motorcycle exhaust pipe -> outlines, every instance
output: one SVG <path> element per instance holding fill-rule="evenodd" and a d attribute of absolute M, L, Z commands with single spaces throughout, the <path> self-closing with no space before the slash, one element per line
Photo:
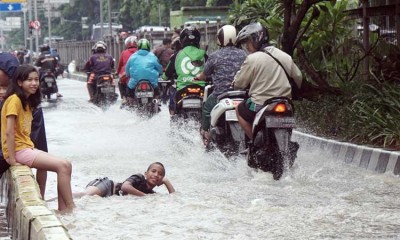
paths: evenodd
<path fill-rule="evenodd" d="M 153 99 L 152 102 L 154 104 L 160 105 L 160 100 L 158 99 Z"/>

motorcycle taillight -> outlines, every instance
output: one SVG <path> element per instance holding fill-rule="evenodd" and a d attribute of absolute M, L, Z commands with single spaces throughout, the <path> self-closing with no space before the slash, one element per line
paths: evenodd
<path fill-rule="evenodd" d="M 140 86 L 140 89 L 143 91 L 147 90 L 148 85 L 146 83 L 142 83 Z"/>
<path fill-rule="evenodd" d="M 282 113 L 287 111 L 286 104 L 282 103 L 278 103 L 274 108 L 273 111 L 277 113 Z"/>

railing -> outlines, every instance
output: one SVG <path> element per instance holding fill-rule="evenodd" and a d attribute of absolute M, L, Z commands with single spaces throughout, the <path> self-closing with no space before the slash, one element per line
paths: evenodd
<path fill-rule="evenodd" d="M 60 63 L 64 65 L 68 65 L 72 60 L 75 60 L 77 68 L 77 71 L 82 71 L 86 62 L 92 54 L 91 50 L 96 41 L 91 40 L 85 41 L 72 41 L 63 41 L 57 42 L 54 46 L 57 50 L 61 58 Z M 217 49 L 216 40 L 216 33 L 219 27 L 219 25 L 206 24 L 206 25 L 197 26 L 202 35 L 201 40 L 201 47 L 209 51 L 213 51 Z M 108 47 L 107 52 L 113 56 L 117 65 L 120 55 L 120 54 L 125 48 L 123 39 L 117 38 L 106 38 L 104 40 Z M 172 32 L 145 32 L 138 34 L 138 38 L 146 38 L 150 40 L 154 48 L 161 43 L 163 38 L 169 38 L 172 36 Z"/>
<path fill-rule="evenodd" d="M 0 180 L 1 203 L 6 205 L 6 218 L 8 225 L 8 231 L 13 239 L 58 239 L 56 240 L 72 239 L 61 222 L 53 212 L 47 208 L 45 201 L 42 200 L 38 185 L 35 180 L 32 172 L 30 168 L 26 166 L 15 166 L 6 171 Z"/>

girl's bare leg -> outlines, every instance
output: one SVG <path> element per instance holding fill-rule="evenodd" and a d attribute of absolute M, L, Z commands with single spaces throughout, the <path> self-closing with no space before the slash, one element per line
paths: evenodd
<path fill-rule="evenodd" d="M 58 207 L 59 211 L 63 212 L 64 211 L 68 211 L 72 210 L 75 206 L 72 196 L 71 183 L 71 178 L 72 166 L 70 161 L 52 155 L 45 152 L 42 152 L 37 155 L 31 167 L 41 170 L 45 170 L 52 171 L 57 173 L 57 180 L 58 202 Z"/>
<path fill-rule="evenodd" d="M 41 195 L 44 201 L 45 197 L 45 193 L 47 177 L 47 171 L 45 170 L 37 170 L 36 175 L 36 180 L 38 183 Z"/>

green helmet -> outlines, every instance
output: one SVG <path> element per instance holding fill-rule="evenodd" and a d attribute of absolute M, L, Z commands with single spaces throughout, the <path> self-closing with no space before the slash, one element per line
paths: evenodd
<path fill-rule="evenodd" d="M 138 48 L 138 49 L 142 49 L 145 50 L 150 51 L 150 44 L 149 40 L 145 39 L 147 38 L 143 38 L 139 40 L 137 44 Z"/>

